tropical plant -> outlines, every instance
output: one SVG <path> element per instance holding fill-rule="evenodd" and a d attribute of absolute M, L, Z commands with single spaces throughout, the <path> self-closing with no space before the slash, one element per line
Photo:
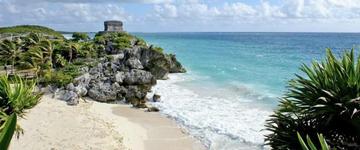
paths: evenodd
<path fill-rule="evenodd" d="M 83 44 L 82 42 L 81 51 L 82 57 L 93 58 L 95 58 L 97 56 L 97 52 L 95 48 L 95 46 L 93 42 L 84 42 Z"/>
<path fill-rule="evenodd" d="M 16 123 L 16 116 L 23 117 L 26 109 L 29 109 L 35 106 L 39 101 L 42 94 L 38 92 L 34 92 L 35 85 L 35 81 L 26 81 L 22 79 L 18 76 L 16 76 L 11 80 L 6 76 L 1 76 L 0 79 L 0 133 L 0 149 L 7 149 L 15 129 L 18 135 L 23 130 Z"/>
<path fill-rule="evenodd" d="M 42 82 L 46 85 L 49 84 L 54 85 L 58 87 L 63 87 L 72 82 L 74 78 L 70 75 L 65 73 L 62 71 L 56 71 L 58 72 L 50 73 L 52 74 L 48 73 L 45 74 Z"/>
<path fill-rule="evenodd" d="M 42 94 L 38 92 L 34 92 L 35 87 L 36 83 L 35 81 L 26 81 L 22 79 L 18 76 L 13 76 L 15 77 L 11 80 L 6 76 L 1 76 L 0 79 L 0 110 L 4 112 L 9 115 L 9 114 L 16 113 L 19 117 L 23 117 L 24 113 L 24 110 L 29 109 L 33 107 L 38 103 L 40 98 Z"/>
<path fill-rule="evenodd" d="M 151 45 L 150 48 L 152 50 L 156 51 L 160 53 L 163 53 L 164 49 L 163 51 L 163 48 Z"/>
<path fill-rule="evenodd" d="M 67 62 L 65 58 L 61 55 L 60 54 L 56 54 L 55 57 L 55 62 L 56 66 L 63 67 L 65 66 Z"/>
<path fill-rule="evenodd" d="M 74 32 L 72 36 L 73 40 L 74 41 L 78 42 L 79 41 L 88 41 L 90 38 L 87 33 Z"/>
<path fill-rule="evenodd" d="M 25 81 L 18 76 L 15 76 L 12 81 L 6 76 L 1 76 L 0 79 L 0 120 L 1 118 L 0 127 L 0 145 L 1 149 L 6 149 L 14 131 L 16 125 L 16 133 L 18 134 L 22 131 L 20 127 L 16 123 L 16 116 L 23 117 L 26 109 L 29 109 L 35 106 L 39 101 L 42 94 L 34 91 L 35 83 L 34 81 Z"/>
<path fill-rule="evenodd" d="M 77 53 L 78 53 L 80 48 L 79 44 L 73 42 L 70 42 L 66 43 L 66 48 L 65 46 L 66 50 L 69 63 L 71 63 L 72 62 L 74 58 L 76 58 Z"/>
<path fill-rule="evenodd" d="M 317 132 L 323 133 L 327 138 L 328 144 L 335 148 L 342 149 L 354 149 L 360 147 L 360 57 L 354 59 L 354 50 L 349 51 L 345 51 L 341 58 L 336 58 L 333 54 L 328 48 L 325 62 L 313 62 L 311 66 L 302 65 L 300 69 L 306 76 L 296 75 L 296 78 L 289 82 L 288 90 L 284 97 L 281 99 L 279 107 L 267 122 L 266 127 L 271 133 L 265 137 L 267 142 L 273 149 L 295 149 L 300 146 L 296 138 L 296 131 L 309 135 L 310 139 L 316 137 Z"/>
<path fill-rule="evenodd" d="M 297 136 L 300 144 L 303 150 L 318 150 L 318 149 L 315 145 L 314 143 L 308 135 L 306 137 L 306 144 L 304 141 L 300 134 L 300 133 L 297 132 Z M 321 150 L 330 150 L 330 148 L 327 143 L 323 135 L 321 134 L 317 134 L 318 139 L 320 144 Z"/>
<path fill-rule="evenodd" d="M 134 39 L 136 39 L 134 45 L 142 47 L 147 47 L 147 44 L 145 40 L 141 38 L 137 37 Z"/>
<path fill-rule="evenodd" d="M 120 50 L 131 47 L 131 39 L 125 36 L 119 36 L 121 37 L 116 37 L 114 40 L 115 48 L 119 50 Z"/>
<path fill-rule="evenodd" d="M 0 43 L 0 58 L 11 64 L 13 69 L 11 70 L 13 71 L 16 61 L 20 56 L 22 45 L 21 40 L 13 40 L 15 41 L 8 40 L 6 39 Z"/>
<path fill-rule="evenodd" d="M 39 47 L 42 51 L 43 52 L 46 63 L 47 64 L 48 64 L 50 69 L 53 68 L 53 58 L 52 60 L 53 56 L 54 46 L 50 40 L 42 40 L 39 45 Z"/>
<path fill-rule="evenodd" d="M 106 56 L 106 50 L 105 52 L 106 49 L 104 45 L 95 45 L 95 49 L 97 53 L 97 57 L 102 57 Z"/>
<path fill-rule="evenodd" d="M 1 120 L 3 123 L 0 128 L 0 149 L 4 150 L 8 149 L 9 146 L 14 133 L 16 129 L 17 123 L 17 115 L 14 113 L 9 116 L 8 116 L 5 114 L 7 117 L 2 117 L 2 120 Z"/>
<path fill-rule="evenodd" d="M 28 36 L 22 38 L 22 39 L 24 42 L 24 47 L 29 48 L 33 46 L 35 46 L 40 43 L 40 41 L 44 38 L 38 33 L 31 32 Z"/>
<path fill-rule="evenodd" d="M 42 51 L 37 47 L 31 47 L 27 52 L 23 52 L 21 55 L 21 59 L 20 66 L 24 69 L 35 69 L 35 72 L 37 76 L 42 67 L 45 63 L 44 55 Z"/>

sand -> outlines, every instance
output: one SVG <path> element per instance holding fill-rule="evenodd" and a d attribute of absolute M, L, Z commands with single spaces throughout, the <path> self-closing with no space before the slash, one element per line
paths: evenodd
<path fill-rule="evenodd" d="M 176 125 L 174 121 L 162 116 L 158 113 L 146 112 L 144 110 L 131 108 L 129 105 L 121 104 L 109 104 L 96 102 L 88 99 L 85 101 L 81 100 L 79 105 L 75 106 L 69 106 L 63 101 L 52 98 L 51 95 L 44 95 L 40 103 L 26 114 L 25 118 L 20 118 L 18 122 L 25 132 L 19 139 L 13 138 L 10 146 L 10 150 L 60 150 L 64 149 L 79 150 L 87 149 L 96 150 L 100 149 L 113 150 L 168 150 L 169 148 L 173 150 L 197 150 L 205 149 L 199 142 L 186 134 Z"/>

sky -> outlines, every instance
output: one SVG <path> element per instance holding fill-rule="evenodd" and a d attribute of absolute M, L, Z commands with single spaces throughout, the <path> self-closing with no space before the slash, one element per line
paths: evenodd
<path fill-rule="evenodd" d="M 103 21 L 108 20 L 119 20 L 123 21 L 125 30 L 131 32 L 360 32 L 360 0 L 0 0 L 0 26 L 8 26 L 24 24 L 32 24 L 48 26 L 57 30 L 66 31 L 90 31 L 94 32 L 103 30 Z"/>

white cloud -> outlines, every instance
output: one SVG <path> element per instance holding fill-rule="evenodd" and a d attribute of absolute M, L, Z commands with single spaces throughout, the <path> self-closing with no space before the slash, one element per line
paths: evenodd
<path fill-rule="evenodd" d="M 154 9 L 158 17 L 173 18 L 177 17 L 177 7 L 171 4 L 166 4 L 162 6 L 156 5 L 154 8 Z"/>
<path fill-rule="evenodd" d="M 50 26 L 55 26 L 62 30 L 77 30 L 74 28 L 78 28 L 80 30 L 92 31 L 90 24 L 94 23 L 98 24 L 97 29 L 102 26 L 102 21 L 112 19 L 122 20 L 127 22 L 132 20 L 132 16 L 126 13 L 123 8 L 116 4 L 109 3 L 107 4 L 95 4 L 97 5 L 86 3 L 62 3 L 64 4 L 44 2 L 40 3 L 30 3 L 26 5 L 21 5 L 17 3 L 11 2 L 0 2 L 0 12 L 1 16 L 0 21 L 0 26 L 5 26 L 23 24 L 34 24 Z"/>
<path fill-rule="evenodd" d="M 42 2 L 55 3 L 141 3 L 152 4 L 169 3 L 173 1 L 171 0 L 25 0 L 27 1 L 21 0 L 12 0 L 13 2 L 20 3 L 34 3 L 34 2 L 38 3 Z"/>
<path fill-rule="evenodd" d="M 359 0 L 282 0 L 283 3 L 279 5 L 275 5 L 265 0 L 260 1 L 260 5 L 249 5 L 241 2 L 229 3 L 225 2 L 222 6 L 215 6 L 211 7 L 207 4 L 198 0 L 189 0 L 185 2 L 177 1 L 170 4 L 164 4 L 156 5 L 154 14 L 159 14 L 150 17 L 162 17 L 159 19 L 164 20 L 176 17 L 179 19 L 191 19 L 191 21 L 196 21 L 195 18 L 200 21 L 207 20 L 214 21 L 222 17 L 231 19 L 236 18 L 253 18 L 253 20 L 272 20 L 277 19 L 285 21 L 295 19 L 293 20 L 310 19 L 319 20 L 328 18 L 329 19 L 359 19 L 360 13 L 358 6 L 360 9 L 360 2 L 355 2 Z"/>
<path fill-rule="evenodd" d="M 117 19 L 122 20 L 133 29 L 152 30 L 156 28 L 161 29 L 167 28 L 174 30 L 180 29 L 184 30 L 189 29 L 206 29 L 219 28 L 231 26 L 247 27 L 247 26 L 255 28 L 262 25 L 274 25 L 278 24 L 297 25 L 308 25 L 313 23 L 336 24 L 340 22 L 351 23 L 360 22 L 360 4 L 359 0 L 278 0 L 279 2 L 273 3 L 268 0 L 258 0 L 258 4 L 250 4 L 242 2 L 231 2 L 216 0 L 211 0 L 207 1 L 203 0 L 26 0 L 0 0 L 0 25 L 25 24 L 60 24 L 65 25 L 78 23 L 83 24 L 100 23 L 104 20 L 111 19 Z M 129 9 L 143 9 L 142 5 L 153 6 L 153 9 L 145 11 L 131 10 Z M 122 5 L 129 2 L 133 6 L 139 6 L 139 8 L 133 7 L 127 8 Z M 216 1 L 216 5 L 210 3 Z"/>

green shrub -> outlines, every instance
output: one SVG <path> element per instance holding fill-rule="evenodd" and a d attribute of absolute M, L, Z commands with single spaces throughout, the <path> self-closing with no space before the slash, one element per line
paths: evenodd
<path fill-rule="evenodd" d="M 114 42 L 115 46 L 116 49 L 120 49 L 121 50 L 126 48 L 130 48 L 131 46 L 131 40 L 130 38 L 125 36 L 123 36 L 115 38 Z"/>
<path fill-rule="evenodd" d="M 78 59 L 74 61 L 73 64 L 73 65 L 77 66 L 81 66 L 85 65 L 86 61 L 85 63 L 82 59 L 78 60 Z"/>
<path fill-rule="evenodd" d="M 67 60 L 61 55 L 60 54 L 56 54 L 55 57 L 55 66 L 58 67 L 63 67 L 67 64 Z"/>
<path fill-rule="evenodd" d="M 54 72 L 50 74 L 46 74 L 44 77 L 43 82 L 45 85 L 54 85 L 58 87 L 63 87 L 72 82 L 74 78 L 70 75 L 63 73 L 65 72 L 59 71 L 58 72 Z"/>
<path fill-rule="evenodd" d="M 131 40 L 135 38 L 135 37 L 131 35 L 124 32 L 115 32 L 111 33 L 100 33 L 96 34 L 95 38 L 94 39 L 95 43 L 101 44 L 105 45 L 108 42 L 112 42 L 117 49 L 122 49 L 131 47 Z"/>
<path fill-rule="evenodd" d="M 75 41 L 88 41 L 90 38 L 87 33 L 74 32 L 72 36 L 74 42 Z"/>
<path fill-rule="evenodd" d="M 142 47 L 145 47 L 143 48 L 147 47 L 147 44 L 145 40 L 141 38 L 137 37 L 136 38 L 135 45 Z"/>
<path fill-rule="evenodd" d="M 95 35 L 94 41 L 95 43 L 100 44 L 106 44 L 106 40 L 104 36 L 98 35 L 96 37 Z"/>
<path fill-rule="evenodd" d="M 266 127 L 272 133 L 266 136 L 267 143 L 274 149 L 296 149 L 300 146 L 296 137 L 297 130 L 301 133 L 309 135 L 310 138 L 315 138 L 317 132 L 323 133 L 331 147 L 342 149 L 355 149 L 360 147 L 360 62 L 360 58 L 355 59 L 353 50 L 350 52 L 346 51 L 342 57 L 338 59 L 332 54 L 331 50 L 327 50 L 326 60 L 321 62 L 313 62 L 311 67 L 303 64 L 300 69 L 306 76 L 295 75 L 297 77 L 289 82 L 288 90 L 284 97 L 281 99 L 279 107 L 268 121 Z"/>
<path fill-rule="evenodd" d="M 114 59 L 115 58 L 111 55 L 107 55 L 106 58 L 107 61 L 113 61 Z"/>
<path fill-rule="evenodd" d="M 72 80 L 82 74 L 79 72 L 79 68 L 82 66 L 78 66 L 71 64 L 69 64 L 65 66 L 64 67 L 54 71 L 49 72 L 51 71 L 44 72 L 44 73 L 40 82 L 41 83 L 45 85 L 55 85 L 59 87 L 65 86 L 70 83 L 74 81 Z"/>
<path fill-rule="evenodd" d="M 79 69 L 81 66 L 72 65 L 69 65 L 65 66 L 66 67 L 60 69 L 60 72 L 62 72 L 67 75 L 69 75 L 74 78 L 80 75 L 81 75 L 79 71 Z"/>
<path fill-rule="evenodd" d="M 158 52 L 163 53 L 164 49 L 163 51 L 163 48 L 155 46 L 151 46 L 151 50 L 153 50 Z"/>

